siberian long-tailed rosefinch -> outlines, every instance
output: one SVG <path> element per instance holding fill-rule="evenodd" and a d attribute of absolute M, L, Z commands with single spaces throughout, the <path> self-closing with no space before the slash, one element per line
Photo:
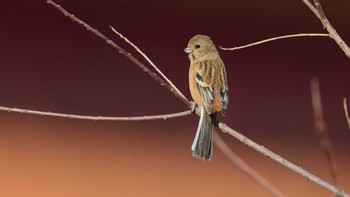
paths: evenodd
<path fill-rule="evenodd" d="M 183 50 L 187 53 L 190 60 L 189 79 L 189 85 L 191 94 L 200 111 L 200 119 L 196 134 L 191 148 L 193 156 L 205 160 L 211 160 L 213 153 L 213 125 L 216 121 L 216 115 L 220 110 L 224 116 L 226 113 L 228 102 L 228 87 L 225 66 L 215 46 L 210 37 L 203 35 L 196 35 L 189 41 L 188 46 Z"/>

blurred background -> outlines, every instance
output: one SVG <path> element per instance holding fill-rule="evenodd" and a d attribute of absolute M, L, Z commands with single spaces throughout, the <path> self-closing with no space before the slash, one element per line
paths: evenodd
<path fill-rule="evenodd" d="M 192 157 L 190 149 L 198 121 L 197 115 L 161 121 L 127 122 L 100 122 L 47 117 L 16 113 L 0 112 L 0 196 L 12 197 L 33 196 L 38 197 L 148 196 L 270 196 L 234 166 L 218 149 L 214 149 L 213 161 L 205 163 Z M 91 33 L 69 19 L 42 0 L 3 0 L 0 9 L 0 90 L 0 105 L 35 110 L 97 116 L 128 116 L 151 115 L 177 112 L 188 109 L 180 101 L 123 56 Z M 350 134 L 344 114 L 343 97 L 350 99 L 350 61 L 332 39 L 324 37 L 287 39 L 232 52 L 219 50 L 227 68 L 230 92 L 230 101 L 227 115 L 219 119 L 248 137 L 298 165 L 326 180 L 331 181 L 328 164 L 319 144 L 319 137 L 314 130 L 314 124 L 310 93 L 310 78 L 319 77 L 324 114 L 337 166 L 339 182 L 342 188 L 350 192 Z M 178 1 L 122 1 L 102 0 L 98 1 L 60 0 L 57 3 L 112 39 L 147 65 L 145 61 L 128 45 L 109 29 L 109 24 L 125 35 L 147 54 L 184 94 L 189 98 L 188 79 L 189 60 L 183 50 L 192 36 L 199 33 L 209 35 L 217 46 L 233 47 L 268 38 L 287 34 L 311 32 L 325 33 L 319 20 L 301 1 L 283 1 L 271 0 L 259 1 L 227 0 L 205 1 L 194 0 Z M 329 192 L 293 173 L 227 135 L 219 133 L 231 148 L 275 186 L 288 196 L 332 196 Z M 346 42 L 350 45 L 350 0 L 321 1 L 326 14 L 333 25 Z"/>

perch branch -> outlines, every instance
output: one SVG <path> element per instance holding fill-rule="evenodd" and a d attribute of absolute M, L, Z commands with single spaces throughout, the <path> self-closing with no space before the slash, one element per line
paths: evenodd
<path fill-rule="evenodd" d="M 252 168 L 243 160 L 229 148 L 229 147 L 223 140 L 217 132 L 215 130 L 213 140 L 214 138 L 214 143 L 229 160 L 233 163 L 244 173 L 274 197 L 285 197 L 285 195 L 280 191 L 276 188 L 267 180 L 256 171 Z"/>
<path fill-rule="evenodd" d="M 343 102 L 343 103 L 345 114 L 346 119 L 348 124 L 349 130 L 350 128 L 350 120 L 348 110 L 347 102 L 347 98 L 345 96 Z"/>
<path fill-rule="evenodd" d="M 260 145 L 247 138 L 241 134 L 230 128 L 224 123 L 219 123 L 219 127 L 223 132 L 231 135 L 245 144 L 263 154 L 267 157 L 281 164 L 287 168 L 306 178 L 316 184 L 339 196 L 350 197 L 347 193 L 314 175 L 310 173 L 298 166 L 286 160 L 280 156 Z M 190 108 L 192 108 L 192 103 L 187 100 L 183 99 L 173 88 L 166 83 L 159 77 L 155 74 L 147 69 L 147 68 L 128 53 L 115 44 L 109 39 L 96 30 L 91 28 L 91 27 L 79 19 L 78 19 L 73 15 L 69 13 L 60 6 L 50 0 L 46 1 L 57 9 L 70 18 L 74 21 L 77 22 L 89 30 L 93 30 L 94 34 L 99 37 L 115 48 L 121 53 L 127 57 L 133 62 L 139 66 L 155 79 L 158 83 L 167 87 L 169 91 L 170 91 L 178 98 L 182 101 Z"/>
<path fill-rule="evenodd" d="M 134 49 L 142 55 L 155 70 L 170 84 L 170 86 L 174 88 L 180 96 L 187 100 L 187 99 L 175 85 L 165 76 L 161 70 L 159 70 L 157 66 L 149 59 L 147 55 L 143 52 L 127 38 L 124 36 L 113 27 L 111 26 L 109 26 L 112 30 L 115 33 L 120 36 L 120 38 L 124 39 L 125 41 L 126 42 L 131 45 Z"/>
<path fill-rule="evenodd" d="M 93 28 L 80 19 L 76 17 L 72 14 L 67 11 L 62 7 L 54 2 L 50 0 L 47 0 L 47 3 L 51 5 L 55 8 L 73 21 L 83 26 L 86 30 L 90 31 L 98 37 L 114 48 L 120 53 L 126 57 L 131 61 L 138 66 L 148 74 L 159 83 L 166 88 L 183 102 L 189 107 L 191 106 L 191 103 L 184 97 L 179 94 L 178 93 L 174 88 L 167 83 L 157 75 L 146 67 L 146 66 L 139 61 L 129 53 L 125 50 L 116 44 L 111 40 L 101 33 L 96 29 Z"/>
<path fill-rule="evenodd" d="M 219 123 L 219 128 L 225 133 L 227 133 L 234 137 L 240 141 L 244 144 L 254 149 L 269 158 L 275 161 L 290 170 L 300 175 L 314 183 L 320 186 L 336 195 L 344 197 L 349 197 L 349 194 L 348 194 L 344 191 L 336 187 L 322 179 L 312 174 L 300 167 L 292 163 L 261 145 L 258 144 L 241 134 L 234 130 L 230 128 L 225 124 L 223 123 Z"/>
<path fill-rule="evenodd" d="M 256 42 L 241 46 L 231 48 L 227 48 L 219 46 L 220 49 L 225 50 L 231 50 L 229 51 L 237 50 L 254 46 L 269 42 L 277 40 L 289 38 L 296 37 L 307 37 L 314 36 L 325 37 L 329 37 L 329 34 L 313 33 L 301 33 L 299 34 L 294 34 L 281 36 L 267 39 Z"/>
<path fill-rule="evenodd" d="M 309 0 L 303 0 L 303 1 L 308 8 L 318 17 L 322 24 L 324 28 L 328 31 L 330 36 L 338 45 L 343 51 L 348 58 L 350 58 L 350 49 L 348 46 L 339 35 L 333 27 L 325 15 L 319 0 L 314 0 L 314 4 L 316 5 L 312 5 Z"/>
<path fill-rule="evenodd" d="M 312 78 L 311 81 L 311 98 L 314 115 L 315 129 L 318 134 L 320 137 L 320 145 L 327 159 L 327 162 L 329 165 L 331 176 L 333 180 L 334 185 L 338 185 L 338 181 L 336 169 L 336 163 L 331 148 L 331 144 L 329 139 L 328 134 L 326 123 L 324 119 L 322 106 L 320 89 L 319 80 L 316 78 Z"/>
<path fill-rule="evenodd" d="M 162 120 L 179 117 L 190 115 L 192 112 L 192 110 L 189 110 L 181 112 L 168 114 L 160 115 L 141 116 L 131 117 L 115 117 L 95 116 L 89 116 L 81 115 L 67 114 L 51 112 L 47 112 L 31 110 L 15 108 L 4 107 L 0 106 L 0 111 L 14 112 L 26 114 L 30 114 L 44 116 L 48 116 L 65 118 L 76 119 L 88 120 L 101 121 L 134 121 L 155 120 Z"/>

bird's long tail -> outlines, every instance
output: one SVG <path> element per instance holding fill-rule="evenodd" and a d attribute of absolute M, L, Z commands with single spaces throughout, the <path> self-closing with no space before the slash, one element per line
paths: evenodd
<path fill-rule="evenodd" d="M 204 160 L 204 161 L 209 160 L 211 160 L 213 153 L 213 120 L 211 116 L 207 113 L 203 106 L 199 106 L 200 112 L 200 118 L 196 134 L 191 148 L 193 156 Z"/>

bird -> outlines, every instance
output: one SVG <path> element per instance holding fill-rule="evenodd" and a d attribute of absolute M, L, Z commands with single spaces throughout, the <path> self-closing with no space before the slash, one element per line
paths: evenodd
<path fill-rule="evenodd" d="M 189 76 L 189 87 L 191 95 L 200 113 L 200 118 L 194 140 L 191 148 L 193 156 L 197 158 L 202 159 L 205 161 L 211 160 L 213 155 L 213 126 L 218 124 L 217 117 L 217 112 L 221 112 L 223 116 L 226 114 L 229 98 L 228 100 L 228 87 L 227 76 L 225 66 L 213 42 L 209 36 L 199 34 L 190 39 L 187 46 L 184 50 L 188 55 L 190 61 Z"/>

